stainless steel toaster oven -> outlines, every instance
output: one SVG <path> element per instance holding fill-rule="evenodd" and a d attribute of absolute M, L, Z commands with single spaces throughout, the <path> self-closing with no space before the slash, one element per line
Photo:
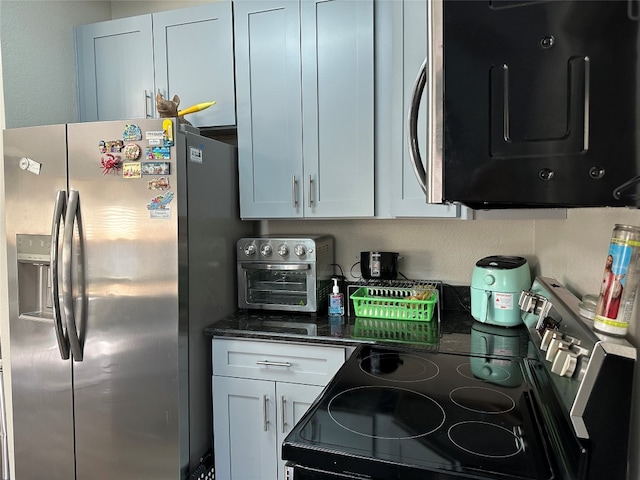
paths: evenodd
<path fill-rule="evenodd" d="M 306 312 L 318 312 L 324 308 L 330 291 L 334 259 L 334 242 L 330 235 L 316 236 L 270 236 L 241 238 L 237 243 L 238 308 Z"/>

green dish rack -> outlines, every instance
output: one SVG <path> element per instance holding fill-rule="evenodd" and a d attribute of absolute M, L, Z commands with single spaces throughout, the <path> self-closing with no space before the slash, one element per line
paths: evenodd
<path fill-rule="evenodd" d="M 438 300 L 438 292 L 436 288 L 417 289 L 392 287 L 376 287 L 364 286 L 357 289 L 350 297 L 353 302 L 356 317 L 361 317 L 418 321 L 429 322 L 433 319 L 434 308 Z M 429 295 L 424 300 L 409 298 L 425 292 Z"/>

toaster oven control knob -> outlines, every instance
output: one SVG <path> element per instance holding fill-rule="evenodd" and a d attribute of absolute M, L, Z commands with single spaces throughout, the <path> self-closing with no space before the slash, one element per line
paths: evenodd
<path fill-rule="evenodd" d="M 289 250 L 286 244 L 280 244 L 278 248 L 278 253 L 281 257 L 285 257 L 289 254 Z"/>
<path fill-rule="evenodd" d="M 299 244 L 294 247 L 294 252 L 296 256 L 301 257 L 305 256 L 307 252 L 306 248 L 303 244 Z"/>
<path fill-rule="evenodd" d="M 268 244 L 266 244 L 261 247 L 261 252 L 262 256 L 269 257 L 272 255 L 273 251 L 272 247 Z"/>
<path fill-rule="evenodd" d="M 249 257 L 253 256 L 256 254 L 257 250 L 256 245 L 252 243 L 249 243 L 244 246 L 244 254 Z"/>

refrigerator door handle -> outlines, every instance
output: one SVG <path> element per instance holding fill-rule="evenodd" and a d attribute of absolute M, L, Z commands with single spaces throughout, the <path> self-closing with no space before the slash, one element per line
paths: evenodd
<path fill-rule="evenodd" d="M 63 247 L 63 269 L 62 273 L 63 293 L 63 302 L 70 347 L 75 361 L 83 361 L 83 352 L 76 321 L 78 317 L 82 323 L 84 319 L 84 282 L 83 273 L 84 269 L 83 234 L 79 194 L 76 190 L 70 190 L 65 222 L 65 229 Z M 78 312 L 74 309 L 75 302 L 73 296 L 72 260 L 73 256 L 72 250 L 75 225 L 77 225 L 79 236 L 77 259 L 79 268 L 78 285 Z"/>
<path fill-rule="evenodd" d="M 52 289 L 52 303 L 54 326 L 58 345 L 61 357 L 64 360 L 69 359 L 69 340 L 65 330 L 63 327 L 60 307 L 59 284 L 59 274 L 58 270 L 59 260 L 59 248 L 61 221 L 66 212 L 66 191 L 58 190 L 56 198 L 52 223 L 50 259 L 50 277 Z"/>

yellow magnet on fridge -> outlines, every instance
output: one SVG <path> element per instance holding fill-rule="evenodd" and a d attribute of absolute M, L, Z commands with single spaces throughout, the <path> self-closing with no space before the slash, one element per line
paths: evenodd
<path fill-rule="evenodd" d="M 165 146 L 173 146 L 174 144 L 173 121 L 170 119 L 163 120 L 164 143 Z"/>

